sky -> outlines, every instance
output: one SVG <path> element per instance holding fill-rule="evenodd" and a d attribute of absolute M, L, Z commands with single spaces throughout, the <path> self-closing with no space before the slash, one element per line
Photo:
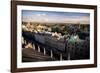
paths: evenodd
<path fill-rule="evenodd" d="M 90 22 L 90 14 L 88 13 L 81 13 L 77 12 L 79 13 L 73 12 L 59 12 L 47 11 L 43 11 L 29 10 L 22 10 L 22 21 L 29 22 L 34 22 L 49 23 L 76 23 L 85 24 L 89 24 Z"/>

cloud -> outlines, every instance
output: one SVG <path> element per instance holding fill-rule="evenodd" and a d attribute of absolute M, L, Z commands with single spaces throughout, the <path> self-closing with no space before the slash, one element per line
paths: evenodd
<path fill-rule="evenodd" d="M 47 13 L 37 13 L 39 14 L 35 14 L 27 16 L 22 16 L 22 21 L 31 22 L 40 22 L 53 23 L 75 23 L 88 24 L 90 23 L 90 19 L 89 16 L 66 16 L 62 17 L 64 16 L 60 16 L 56 17 L 58 16 L 54 16 L 50 15 L 52 16 L 45 14 Z"/>

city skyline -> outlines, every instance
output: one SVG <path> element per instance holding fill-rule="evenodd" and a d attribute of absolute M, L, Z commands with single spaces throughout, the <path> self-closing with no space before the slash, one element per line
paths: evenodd
<path fill-rule="evenodd" d="M 29 10 L 22 10 L 22 21 L 27 22 L 34 22 L 49 23 L 73 23 L 77 24 L 75 23 L 86 24 L 90 24 L 90 14 L 88 13 L 81 13 L 77 12 L 79 13 L 75 12 L 61 12 L 47 11 L 43 11 Z"/>

